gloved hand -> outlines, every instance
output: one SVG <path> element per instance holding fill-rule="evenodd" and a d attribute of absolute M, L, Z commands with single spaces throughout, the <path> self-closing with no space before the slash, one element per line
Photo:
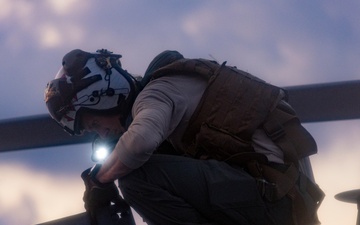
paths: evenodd
<path fill-rule="evenodd" d="M 88 213 L 90 217 L 91 223 L 93 225 L 97 225 L 96 214 L 96 209 L 103 207 L 108 206 L 112 203 L 121 205 L 124 204 L 124 200 L 119 196 L 119 191 L 114 182 L 104 183 L 99 182 L 95 177 L 101 166 L 100 164 L 96 164 L 95 166 L 84 171 L 81 175 L 85 185 L 85 190 L 83 198 L 85 208 Z"/>

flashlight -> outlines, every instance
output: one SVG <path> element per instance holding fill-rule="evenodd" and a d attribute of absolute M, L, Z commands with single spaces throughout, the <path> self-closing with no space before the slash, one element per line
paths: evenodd
<path fill-rule="evenodd" d="M 94 149 L 93 156 L 93 160 L 95 159 L 97 161 L 102 161 L 106 159 L 109 154 L 110 149 L 106 147 L 108 146 L 99 146 L 98 148 Z"/>
<path fill-rule="evenodd" d="M 92 145 L 92 153 L 91 157 L 92 161 L 98 163 L 98 162 L 102 162 L 108 157 L 115 147 L 116 143 L 117 143 L 118 139 L 103 139 L 99 137 L 101 136 L 96 135 L 93 140 Z"/>

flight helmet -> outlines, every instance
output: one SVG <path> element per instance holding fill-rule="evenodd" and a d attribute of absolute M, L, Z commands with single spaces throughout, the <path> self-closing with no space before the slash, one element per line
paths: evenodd
<path fill-rule="evenodd" d="M 138 92 L 138 81 L 131 75 L 127 71 L 122 69 L 120 61 L 121 55 L 115 54 L 105 49 L 99 50 L 94 53 L 85 52 L 79 49 L 75 49 L 66 54 L 63 58 L 61 67 L 53 80 L 48 83 L 45 92 L 45 102 L 51 117 L 59 123 L 66 131 L 72 135 L 80 135 L 83 129 L 81 123 L 80 117 L 82 113 L 87 112 L 101 114 L 121 114 L 121 121 L 123 126 Z"/>

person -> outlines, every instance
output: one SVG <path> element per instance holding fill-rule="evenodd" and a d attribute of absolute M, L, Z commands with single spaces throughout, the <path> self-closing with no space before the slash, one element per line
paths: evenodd
<path fill-rule="evenodd" d="M 103 49 L 93 53 L 75 49 L 64 56 L 61 68 L 53 80 L 48 83 L 45 94 L 45 101 L 50 114 L 71 135 L 80 135 L 84 132 L 95 132 L 103 139 L 118 139 L 113 151 L 104 162 L 84 171 L 82 175 L 86 188 L 84 195 L 85 207 L 90 214 L 97 208 L 118 200 L 118 193 L 113 181 L 118 180 L 120 190 L 127 203 L 139 213 L 148 224 L 252 224 L 294 225 L 299 224 L 318 224 L 316 213 L 323 197 L 321 189 L 301 171 L 303 158 L 316 152 L 316 143 L 299 122 L 294 111 L 286 101 L 285 91 L 241 70 L 211 61 L 186 59 L 177 51 L 164 51 L 153 59 L 141 81 L 122 68 L 119 55 Z"/>

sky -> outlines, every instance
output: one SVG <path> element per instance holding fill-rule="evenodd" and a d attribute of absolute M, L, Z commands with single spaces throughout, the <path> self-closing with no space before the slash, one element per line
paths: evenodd
<path fill-rule="evenodd" d="M 133 74 L 142 75 L 150 62 L 157 54 L 166 49 L 177 50 L 189 58 L 209 58 L 235 66 L 280 87 L 299 85 L 358 80 L 360 76 L 360 2 L 355 0 L 311 0 L 299 1 L 277 0 L 254 0 L 250 1 L 236 0 L 171 0 L 106 0 L 102 1 L 90 0 L 0 0 L 0 106 L 0 120 L 47 113 L 43 98 L 46 83 L 53 78 L 60 67 L 63 55 L 76 48 L 92 52 L 102 48 L 108 49 L 123 56 L 121 60 L 124 68 Z M 82 196 L 84 188 L 80 175 L 82 171 L 93 165 L 90 159 L 91 144 L 84 144 L 0 153 L 0 224 L 13 225 L 35 224 L 83 212 Z M 342 121 L 307 123 L 303 125 L 315 136 L 319 153 L 310 157 L 316 181 L 327 195 L 319 210 L 319 217 L 323 225 L 356 224 L 356 205 L 335 200 L 334 195 L 340 192 L 360 188 L 359 164 L 360 152 L 360 119 Z M 137 215 L 137 224 L 143 224 Z M 354 104 L 359 104 L 359 100 L 354 98 Z"/>

